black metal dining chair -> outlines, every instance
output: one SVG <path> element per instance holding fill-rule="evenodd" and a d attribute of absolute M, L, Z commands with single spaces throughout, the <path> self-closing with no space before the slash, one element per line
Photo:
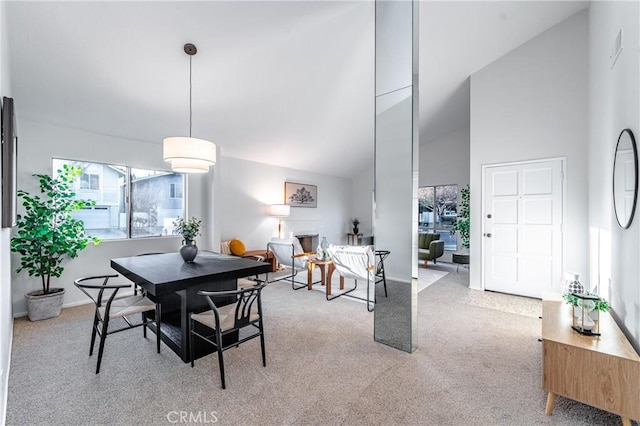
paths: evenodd
<path fill-rule="evenodd" d="M 161 318 L 161 305 L 152 301 L 143 295 L 134 295 L 116 299 L 116 295 L 120 289 L 132 287 L 128 284 L 108 284 L 109 279 L 119 277 L 115 275 L 106 275 L 82 277 L 74 281 L 74 285 L 78 288 L 93 301 L 95 307 L 89 356 L 92 356 L 95 343 L 96 334 L 100 336 L 96 374 L 99 374 L 106 339 L 107 335 L 142 326 L 143 330 L 143 335 L 146 339 L 147 325 L 156 324 L 156 338 L 157 352 L 160 353 L 161 340 L 160 336 Z M 119 318 L 125 321 L 126 326 L 113 330 L 109 330 L 110 321 Z M 142 321 L 138 323 L 132 323 L 128 316 L 142 312 Z M 153 319 L 145 314 L 152 311 L 156 312 Z"/>
<path fill-rule="evenodd" d="M 386 250 L 375 250 L 376 257 L 378 255 L 378 260 L 376 264 L 376 284 L 380 283 L 382 282 L 384 287 L 385 297 L 388 297 L 387 290 L 385 269 L 384 268 L 384 260 L 390 255 L 390 251 Z"/>
<path fill-rule="evenodd" d="M 191 313 L 189 324 L 189 342 L 191 362 L 191 367 L 194 367 L 194 336 L 202 339 L 215 347 L 218 357 L 222 388 L 226 389 L 223 352 L 233 347 L 237 347 L 241 344 L 256 337 L 260 337 L 263 366 L 266 367 L 266 359 L 261 298 L 261 292 L 267 283 L 262 283 L 258 285 L 236 290 L 226 291 L 199 291 L 198 294 L 205 297 L 211 309 L 201 313 Z M 255 328 L 254 332 L 236 341 L 223 345 L 223 336 L 236 332 L 247 327 Z M 214 299 L 220 297 L 235 297 L 237 302 L 225 305 L 219 306 Z M 203 326 L 196 329 L 196 322 Z"/>

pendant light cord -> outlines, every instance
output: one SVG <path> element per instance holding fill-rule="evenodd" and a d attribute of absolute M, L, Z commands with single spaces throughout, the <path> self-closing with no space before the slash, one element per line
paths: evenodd
<path fill-rule="evenodd" d="M 192 135 L 192 56 L 189 56 L 190 65 L 189 68 L 190 68 L 189 73 L 189 100 L 190 108 L 189 127 L 189 136 L 191 139 Z"/>

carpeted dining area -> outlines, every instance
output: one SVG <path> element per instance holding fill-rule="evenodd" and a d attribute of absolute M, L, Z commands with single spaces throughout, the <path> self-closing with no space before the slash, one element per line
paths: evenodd
<path fill-rule="evenodd" d="M 163 345 L 161 355 L 156 353 L 153 333 L 144 340 L 141 330 L 117 334 L 108 337 L 100 374 L 95 374 L 95 357 L 88 357 L 92 313 L 90 304 L 63 310 L 61 317 L 33 323 L 23 318 L 15 320 L 6 423 L 10 425 L 81 425 L 92 424 L 149 425 L 193 423 L 212 423 L 228 425 L 544 425 L 619 425 L 617 416 L 559 397 L 552 416 L 545 416 L 546 393 L 541 389 L 541 366 L 540 319 L 530 314 L 539 301 L 500 294 L 501 301 L 481 302 L 493 295 L 468 289 L 469 270 L 455 271 L 455 265 L 440 263 L 432 267 L 447 273 L 418 294 L 418 350 L 411 355 L 373 341 L 374 315 L 361 303 L 344 297 L 328 302 L 321 291 L 292 290 L 286 281 L 270 283 L 263 292 L 267 366 L 262 368 L 259 343 L 256 339 L 225 352 L 227 390 L 221 390 L 216 355 L 210 355 L 195 361 L 195 369 L 182 362 L 176 354 Z"/>

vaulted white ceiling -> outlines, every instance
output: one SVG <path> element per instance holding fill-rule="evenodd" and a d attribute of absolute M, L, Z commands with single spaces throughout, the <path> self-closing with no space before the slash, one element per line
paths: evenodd
<path fill-rule="evenodd" d="M 34 2 L 20 1 L 7 3 L 7 15 L 12 96 L 16 99 L 18 117 L 108 135 L 157 143 L 160 158 L 162 138 L 189 134 L 189 58 L 182 50 L 185 42 L 195 43 L 199 52 L 193 59 L 193 136 L 216 141 L 223 155 L 338 176 L 350 176 L 371 165 L 373 149 L 374 4 L 370 1 L 178 2 Z M 469 124 L 468 76 L 522 43 L 587 6 L 585 2 L 429 2 L 420 3 L 420 106 L 421 140 L 428 141 Z"/>

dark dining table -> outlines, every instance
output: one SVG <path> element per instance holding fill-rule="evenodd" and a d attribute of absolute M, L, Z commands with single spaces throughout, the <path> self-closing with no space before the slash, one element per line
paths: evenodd
<path fill-rule="evenodd" d="M 151 300 L 161 303 L 162 313 L 161 335 L 162 341 L 176 353 L 185 363 L 190 361 L 188 330 L 189 313 L 194 312 L 202 312 L 210 309 L 205 298 L 197 294 L 200 290 L 216 291 L 233 290 L 237 288 L 237 279 L 270 272 L 272 266 L 268 263 L 206 251 L 200 251 L 193 263 L 185 263 L 179 253 L 169 253 L 117 258 L 110 260 L 112 268 L 142 288 Z M 198 358 L 212 352 L 213 347 L 196 338 L 197 342 L 194 347 L 194 357 Z M 235 302 L 234 298 L 217 298 L 216 303 L 222 305 Z M 231 335 L 227 339 L 237 339 L 237 335 Z M 150 326 L 153 332 L 157 332 L 154 326 Z"/>

